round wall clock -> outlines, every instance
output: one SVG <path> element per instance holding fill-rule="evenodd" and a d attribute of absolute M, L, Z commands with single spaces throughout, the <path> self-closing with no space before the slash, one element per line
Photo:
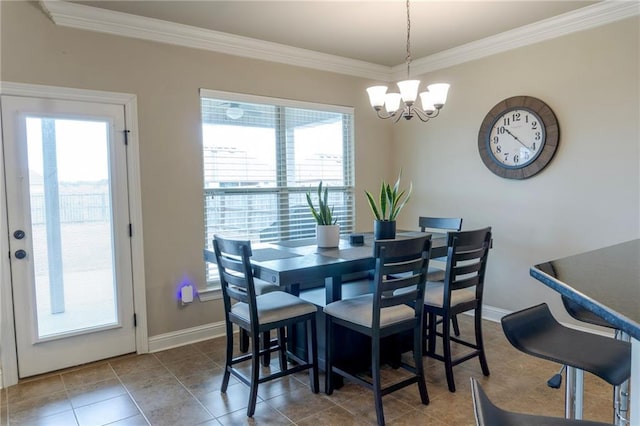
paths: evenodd
<path fill-rule="evenodd" d="M 515 96 L 501 101 L 488 112 L 481 125 L 478 137 L 478 147 L 480 155 L 486 167 L 500 177 L 512 179 L 526 179 L 541 171 L 551 160 L 557 149 L 559 140 L 559 126 L 555 115 L 548 105 L 539 99 L 528 96 Z"/>

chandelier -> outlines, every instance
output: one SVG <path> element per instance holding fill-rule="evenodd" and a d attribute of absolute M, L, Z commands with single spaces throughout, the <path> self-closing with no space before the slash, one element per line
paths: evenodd
<path fill-rule="evenodd" d="M 421 121 L 426 122 L 430 119 L 438 116 L 440 110 L 445 104 L 449 87 L 449 84 L 443 83 L 432 84 L 428 86 L 426 91 L 419 93 L 422 109 L 415 104 L 418 94 L 420 80 L 410 80 L 411 53 L 410 48 L 410 31 L 411 25 L 409 0 L 406 1 L 407 20 L 406 58 L 407 74 L 407 80 L 401 81 L 397 83 L 400 93 L 387 93 L 387 86 L 380 85 L 367 88 L 370 102 L 379 118 L 386 119 L 394 117 L 397 123 L 402 116 L 408 121 L 416 115 Z"/>

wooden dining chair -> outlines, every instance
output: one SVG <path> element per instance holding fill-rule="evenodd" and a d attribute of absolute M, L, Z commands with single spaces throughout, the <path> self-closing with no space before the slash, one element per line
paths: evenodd
<path fill-rule="evenodd" d="M 452 231 L 460 231 L 462 227 L 463 218 L 447 217 L 434 217 L 420 216 L 419 218 L 418 225 L 422 232 L 446 233 Z M 444 280 L 446 264 L 446 257 L 439 257 L 431 260 L 427 276 L 427 282 L 440 282 Z M 459 324 L 456 316 L 453 316 L 451 320 L 455 336 L 460 336 Z"/>
<path fill-rule="evenodd" d="M 273 291 L 257 296 L 250 258 L 252 254 L 250 241 L 226 239 L 217 235 L 213 239 L 214 250 L 219 272 L 224 304 L 227 345 L 225 367 L 221 391 L 226 392 L 231 374 L 250 387 L 250 393 L 246 416 L 253 417 L 257 400 L 258 384 L 305 370 L 310 370 L 311 388 L 314 394 L 319 392 L 316 323 L 316 306 L 288 293 L 280 291 Z M 303 359 L 287 350 L 286 328 L 298 324 L 307 324 L 307 359 Z M 234 356 L 233 328 L 234 324 L 247 332 L 252 341 L 250 353 Z M 264 353 L 276 351 L 279 355 L 279 370 L 261 375 L 260 358 Z M 263 333 L 269 333 L 277 329 L 277 345 L 273 346 L 266 344 L 261 348 L 258 341 Z M 237 365 L 251 361 L 249 377 Z M 293 360 L 295 364 L 289 365 L 288 359 Z"/>
<path fill-rule="evenodd" d="M 428 405 L 429 401 L 423 370 L 422 349 L 422 334 L 424 291 L 431 247 L 430 234 L 415 238 L 399 240 L 376 240 L 374 246 L 374 255 L 376 259 L 374 277 L 372 281 L 374 293 L 367 294 L 330 303 L 324 309 L 327 321 L 326 346 L 326 393 L 330 395 L 333 391 L 333 373 L 364 386 L 373 391 L 378 425 L 385 425 L 382 397 L 394 391 L 417 383 L 422 404 Z M 366 379 L 344 365 L 337 365 L 334 336 L 338 327 L 346 328 L 369 337 L 371 341 L 371 380 Z M 412 374 L 398 382 L 382 387 L 381 372 L 381 340 L 388 337 L 409 332 L 412 336 L 413 365 L 400 361 L 398 365 Z"/>
<path fill-rule="evenodd" d="M 482 334 L 482 309 L 485 273 L 492 236 L 490 227 L 467 231 L 449 232 L 447 239 L 447 262 L 444 281 L 439 283 L 428 282 L 426 288 L 424 306 L 427 324 L 427 332 L 425 337 L 426 355 L 430 357 L 444 362 L 447 381 L 450 392 L 455 392 L 455 385 L 453 367 L 474 357 L 478 357 L 484 376 L 490 375 L 485 353 Z M 468 311 L 474 311 L 475 337 L 474 343 L 451 335 L 451 317 Z M 451 349 L 451 342 L 455 342 L 474 350 L 454 358 Z M 442 337 L 443 354 L 436 353 L 436 337 Z M 437 332 L 437 324 L 441 324 L 441 332 Z"/>

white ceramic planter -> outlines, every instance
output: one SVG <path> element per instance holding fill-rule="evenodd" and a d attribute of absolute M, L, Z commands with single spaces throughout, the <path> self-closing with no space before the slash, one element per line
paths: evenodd
<path fill-rule="evenodd" d="M 334 248 L 339 246 L 339 233 L 340 229 L 339 225 L 317 225 L 316 230 L 317 247 L 322 248 Z"/>

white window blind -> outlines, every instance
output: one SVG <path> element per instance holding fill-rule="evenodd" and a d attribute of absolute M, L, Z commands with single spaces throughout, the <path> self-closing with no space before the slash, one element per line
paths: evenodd
<path fill-rule="evenodd" d="M 201 89 L 205 223 L 205 246 L 211 247 L 214 233 L 230 238 L 247 239 L 255 243 L 315 237 L 315 224 L 304 195 L 309 192 L 317 203 L 317 186 L 321 180 L 329 189 L 329 202 L 343 234 L 353 232 L 354 207 L 353 164 L 353 112 L 351 108 L 314 104 Z M 218 280 L 216 266 L 208 263 L 206 273 L 209 286 L 215 286 Z"/>

